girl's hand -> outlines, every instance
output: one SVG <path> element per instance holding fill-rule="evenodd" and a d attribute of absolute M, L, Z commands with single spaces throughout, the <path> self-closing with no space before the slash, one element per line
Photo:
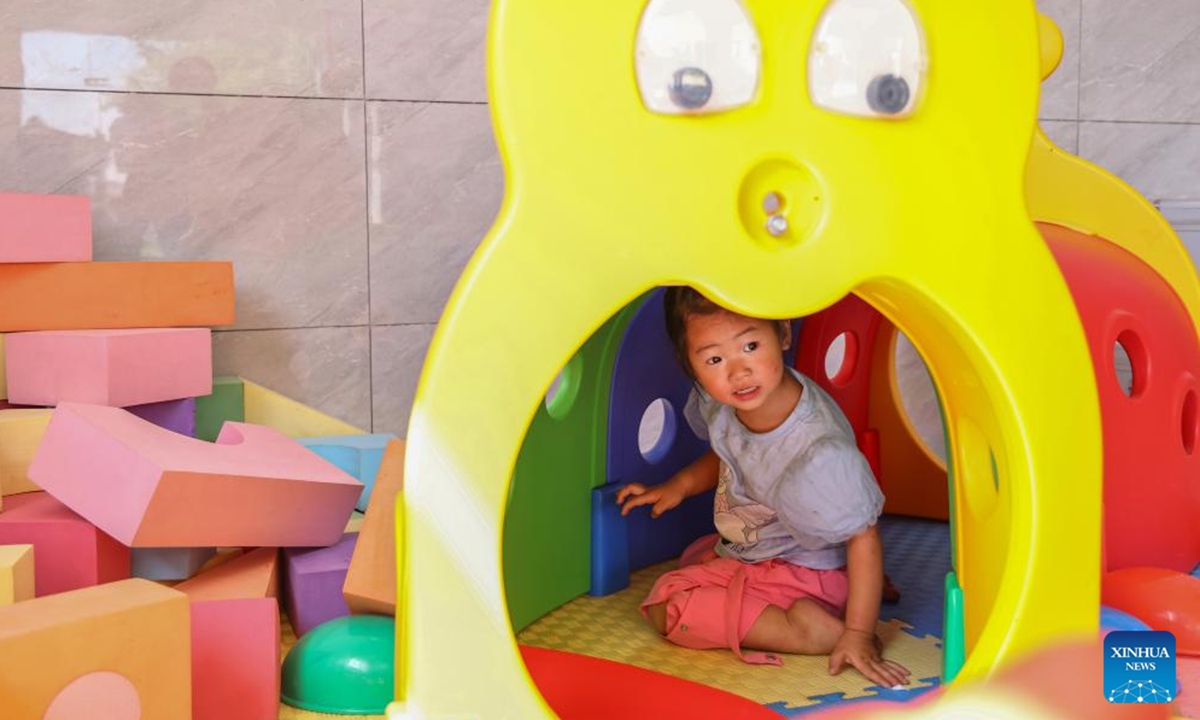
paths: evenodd
<path fill-rule="evenodd" d="M 685 492 L 674 483 L 669 481 L 649 488 L 640 483 L 632 483 L 621 488 L 617 494 L 616 501 L 621 507 L 621 513 L 624 517 L 634 508 L 645 505 L 652 505 L 651 511 L 652 517 L 657 518 L 663 513 L 676 507 L 685 499 Z"/>
<path fill-rule="evenodd" d="M 876 634 L 847 628 L 840 637 L 830 656 L 829 669 L 831 675 L 838 675 L 848 664 L 855 667 L 869 680 L 885 688 L 891 688 L 908 684 L 910 672 L 903 666 L 890 660 L 884 660 L 881 654 L 882 644 Z"/>

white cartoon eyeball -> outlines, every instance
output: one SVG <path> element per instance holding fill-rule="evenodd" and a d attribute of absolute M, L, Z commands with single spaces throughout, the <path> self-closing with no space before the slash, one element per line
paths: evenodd
<path fill-rule="evenodd" d="M 638 85 L 643 103 L 650 112 L 675 115 L 718 112 L 746 105 L 754 98 L 758 86 L 761 63 L 759 38 L 747 12 L 739 0 L 650 0 L 643 12 L 638 30 L 635 54 L 635 67 Z"/>
<path fill-rule="evenodd" d="M 810 48 L 808 63 L 808 83 L 811 100 L 820 107 L 837 112 L 866 117 L 902 118 L 912 114 L 919 100 L 926 69 L 926 56 L 921 25 L 905 0 L 833 0 L 827 7 L 818 23 Z"/>

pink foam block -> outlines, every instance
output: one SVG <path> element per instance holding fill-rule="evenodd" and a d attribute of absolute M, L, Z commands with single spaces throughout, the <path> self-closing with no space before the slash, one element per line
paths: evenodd
<path fill-rule="evenodd" d="M 211 331 L 206 328 L 164 328 L 158 329 L 48 331 L 9 334 L 5 336 L 9 401 L 16 404 L 52 406 L 64 402 L 78 402 L 120 407 L 209 395 L 212 391 Z"/>
<path fill-rule="evenodd" d="M 130 551 L 45 492 L 31 492 L 6 497 L 3 510 L 0 514 L 0 545 L 26 543 L 34 545 L 35 595 L 39 597 L 130 578 Z"/>
<path fill-rule="evenodd" d="M 274 598 L 205 600 L 191 603 L 192 647 L 192 690 L 193 720 L 277 720 L 279 709 L 280 683 L 280 625 L 278 604 Z"/>
<path fill-rule="evenodd" d="M 63 402 L 55 411 L 27 472 L 35 483 L 118 540 L 131 547 L 267 546 L 272 547 L 330 545 L 338 541 L 363 486 L 357 479 L 324 461 L 292 439 L 264 426 L 227 422 L 214 444 L 178 435 L 117 408 Z"/>
<path fill-rule="evenodd" d="M 86 196 L 0 193 L 0 263 L 88 262 L 92 260 L 92 249 L 90 199 Z"/>

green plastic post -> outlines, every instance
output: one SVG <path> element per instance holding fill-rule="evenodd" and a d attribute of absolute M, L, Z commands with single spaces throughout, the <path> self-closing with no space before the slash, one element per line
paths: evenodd
<path fill-rule="evenodd" d="M 945 585 L 945 606 L 943 632 L 943 683 L 950 683 L 960 671 L 965 661 L 965 644 L 963 592 L 957 581 L 955 573 L 952 571 L 946 574 Z"/>

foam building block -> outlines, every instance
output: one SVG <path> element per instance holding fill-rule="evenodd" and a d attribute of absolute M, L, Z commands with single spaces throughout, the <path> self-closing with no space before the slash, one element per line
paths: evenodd
<path fill-rule="evenodd" d="M 291 437 L 312 437 L 367 434 L 363 430 L 243 378 L 245 422 L 271 427 Z"/>
<path fill-rule="evenodd" d="M 234 323 L 234 284 L 232 263 L 228 262 L 90 262 L 86 263 L 0 264 L 0 332 L 108 328 L 197 327 L 228 325 Z"/>
<path fill-rule="evenodd" d="M 356 510 L 351 515 L 344 529 L 344 533 L 356 532 L 360 531 L 365 520 L 365 516 L 363 513 Z"/>
<path fill-rule="evenodd" d="M 43 720 L 51 718 L 188 718 L 191 712 L 190 631 L 188 599 L 182 594 L 147 580 L 131 579 L 0 607 L 0 707 L 5 720 Z"/>
<path fill-rule="evenodd" d="M 0 545 L 0 606 L 35 598 L 34 559 L 34 549 L 32 544 L 15 544 L 11 545 Z"/>
<path fill-rule="evenodd" d="M 301 444 L 350 474 L 358 478 L 365 486 L 356 505 L 356 509 L 366 512 L 383 455 L 388 443 L 396 439 L 393 434 L 367 434 L 359 435 L 301 438 Z"/>
<path fill-rule="evenodd" d="M 278 596 L 278 549 L 271 547 L 262 547 L 246 553 L 229 557 L 232 553 L 222 552 L 229 559 L 210 569 L 206 569 L 190 579 L 177 585 L 175 589 L 186 594 L 194 601 L 239 598 L 261 598 Z"/>
<path fill-rule="evenodd" d="M 351 614 L 343 595 L 343 587 L 358 534 L 345 534 L 340 542 L 328 547 L 303 549 L 289 548 L 284 550 L 286 561 L 285 604 L 289 618 L 298 638 L 325 622 Z"/>
<path fill-rule="evenodd" d="M 92 230 L 90 200 L 88 196 L 15 193 L 0 193 L 0 263 L 31 263 L 88 262 L 92 260 Z"/>
<path fill-rule="evenodd" d="M 196 425 L 196 398 L 185 398 L 181 399 L 132 406 L 124 408 L 137 416 L 153 424 L 176 433 L 190 437 L 195 437 Z"/>
<path fill-rule="evenodd" d="M 28 468 L 39 445 L 51 418 L 52 411 L 48 409 L 2 409 L 0 413 L 0 493 L 4 496 L 34 491 L 41 489 L 28 477 Z"/>
<path fill-rule="evenodd" d="M 122 407 L 207 395 L 212 391 L 211 331 L 207 328 L 143 328 L 137 329 L 28 332 L 10 334 L 7 338 L 7 378 L 10 403 L 50 406 L 68 401 Z"/>
<path fill-rule="evenodd" d="M 0 400 L 7 400 L 6 367 L 5 335 L 0 333 Z"/>
<path fill-rule="evenodd" d="M 343 588 L 343 595 L 347 605 L 353 613 L 372 613 L 394 616 L 397 590 L 395 513 L 396 496 L 402 491 L 406 444 L 402 441 L 392 440 L 386 447 L 378 473 L 373 495 L 353 552 Z"/>
<path fill-rule="evenodd" d="M 195 575 L 206 562 L 215 555 L 215 548 L 132 548 L 131 553 L 131 576 L 152 580 L 174 581 L 185 580 Z"/>
<path fill-rule="evenodd" d="M 242 379 L 237 377 L 221 377 L 214 379 L 211 394 L 196 399 L 196 426 L 195 437 L 210 442 L 215 441 L 219 434 L 222 426 L 226 421 L 245 422 L 244 403 L 244 391 Z"/>
<path fill-rule="evenodd" d="M 227 422 L 215 444 L 171 433 L 121 409 L 65 402 L 57 407 L 29 469 L 29 476 L 45 490 L 129 547 L 326 546 L 338 541 L 363 484 L 271 428 Z"/>
<path fill-rule="evenodd" d="M 279 711 L 280 684 L 280 626 L 278 602 L 273 598 L 246 598 L 193 602 L 191 608 L 192 642 L 192 720 L 277 720 Z"/>
<path fill-rule="evenodd" d="M 280 629 L 278 600 L 278 549 L 258 548 L 176 586 L 176 590 L 189 596 L 192 610 L 192 634 L 193 720 L 277 720 L 280 691 Z"/>
<path fill-rule="evenodd" d="M 33 544 L 37 561 L 35 576 L 35 595 L 39 597 L 128 578 L 130 574 L 130 550 L 43 491 L 8 497 L 4 511 L 0 513 L 0 544 Z"/>

